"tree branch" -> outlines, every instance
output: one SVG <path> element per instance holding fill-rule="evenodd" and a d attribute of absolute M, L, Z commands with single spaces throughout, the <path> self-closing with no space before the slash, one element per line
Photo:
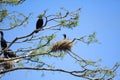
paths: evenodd
<path fill-rule="evenodd" d="M 77 77 L 85 77 L 81 74 L 80 76 L 80 72 L 81 73 L 85 72 L 85 70 L 81 71 L 69 71 L 61 69 L 57 69 L 43 68 L 36 68 L 26 67 L 23 67 L 19 68 L 15 68 L 3 71 L 0 71 L 0 74 L 4 74 L 10 72 L 17 70 L 38 70 L 47 71 L 51 71 L 62 72 L 70 74 Z"/>

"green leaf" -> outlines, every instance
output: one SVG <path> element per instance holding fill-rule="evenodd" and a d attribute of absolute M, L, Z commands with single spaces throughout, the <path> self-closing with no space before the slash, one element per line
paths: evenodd
<path fill-rule="evenodd" d="M 34 61 L 39 61 L 39 57 L 37 56 L 35 56 L 34 59 Z"/>
<path fill-rule="evenodd" d="M 14 27 L 18 26 L 18 24 L 12 23 L 10 23 L 11 28 L 12 27 Z"/>
<path fill-rule="evenodd" d="M 25 65 L 21 62 L 19 62 L 18 65 L 19 66 L 23 67 Z"/>
<path fill-rule="evenodd" d="M 60 22 L 61 26 L 65 26 L 67 21 L 65 20 L 61 20 Z"/>
<path fill-rule="evenodd" d="M 0 23 L 8 14 L 8 10 L 3 10 L 1 11 L 0 12 Z"/>

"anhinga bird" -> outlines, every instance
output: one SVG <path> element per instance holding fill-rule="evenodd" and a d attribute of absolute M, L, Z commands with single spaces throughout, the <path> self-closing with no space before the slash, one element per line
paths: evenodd
<path fill-rule="evenodd" d="M 63 34 L 64 39 L 66 39 L 66 34 Z"/>
<path fill-rule="evenodd" d="M 40 19 L 37 20 L 36 25 L 36 29 L 39 29 L 41 30 L 43 27 L 43 20 L 41 15 L 37 17 Z M 38 33 L 39 31 L 39 30 L 34 32 Z"/>
<path fill-rule="evenodd" d="M 0 32 L 1 36 L 1 47 L 3 51 L 7 46 L 7 43 L 5 39 L 4 38 L 4 34 L 1 30 Z"/>
<path fill-rule="evenodd" d="M 17 56 L 12 50 L 8 49 L 8 50 L 4 50 L 6 48 L 7 47 L 7 43 L 5 39 L 4 38 L 4 33 L 1 31 L 0 30 L 1 36 L 1 46 L 2 50 L 3 50 L 5 51 L 3 51 L 5 59 L 6 58 L 8 58 L 17 57 Z"/>
<path fill-rule="evenodd" d="M 5 50 L 4 53 L 4 57 L 7 58 L 11 58 L 19 56 L 15 54 L 16 53 L 9 49 L 7 50 Z"/>

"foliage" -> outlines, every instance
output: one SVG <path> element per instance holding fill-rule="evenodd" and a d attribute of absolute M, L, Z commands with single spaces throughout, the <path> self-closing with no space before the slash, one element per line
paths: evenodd
<path fill-rule="evenodd" d="M 17 5 L 22 3 L 26 0 L 0 0 L 0 4 L 1 3 L 12 5 Z"/>
<path fill-rule="evenodd" d="M 5 70 L 1 68 L 0 74 L 5 74 L 8 72 L 12 72 L 12 71 L 25 69 L 28 70 L 35 70 L 54 71 L 58 71 L 70 74 L 74 76 L 86 79 L 93 80 L 107 80 L 114 79 L 114 78 L 116 75 L 116 71 L 120 65 L 119 63 L 117 63 L 112 67 L 114 68 L 106 68 L 99 64 L 97 63 L 102 60 L 100 58 L 98 61 L 86 60 L 83 58 L 82 58 L 72 51 L 71 49 L 63 50 L 63 48 L 61 48 L 61 45 L 62 44 L 56 44 L 60 46 L 54 46 L 58 48 L 58 47 L 62 50 L 58 51 L 56 50 L 55 52 L 51 51 L 52 43 L 54 43 L 57 35 L 55 32 L 57 30 L 61 31 L 63 28 L 70 29 L 74 29 L 74 27 L 78 27 L 79 16 L 80 8 L 74 11 L 70 11 L 65 9 L 66 8 L 62 8 L 59 10 L 61 11 L 54 14 L 48 15 L 47 16 L 48 10 L 43 11 L 43 13 L 37 16 L 39 17 L 43 17 L 45 20 L 43 27 L 45 27 L 41 30 L 38 31 L 54 30 L 53 31 L 51 34 L 43 36 L 40 36 L 35 33 L 36 30 L 34 30 L 30 33 L 26 35 L 24 35 L 20 37 L 16 36 L 16 38 L 11 42 L 9 44 L 6 50 L 16 43 L 18 43 L 18 45 L 23 44 L 28 44 L 26 43 L 32 44 L 36 42 L 38 42 L 37 46 L 33 46 L 27 47 L 26 46 L 19 48 L 14 52 L 20 56 L 13 58 L 5 59 L 0 59 L 0 65 L 1 65 L 8 61 L 14 61 L 15 68 L 7 69 Z M 0 27 L 0 30 L 4 31 L 5 30 L 7 31 L 15 29 L 16 27 L 20 27 L 27 24 L 31 15 L 31 13 L 27 16 L 20 12 L 16 12 L 16 11 L 10 14 L 8 11 L 8 10 L 3 9 L 5 10 L 1 10 L 0 15 L 0 20 L 1 24 L 4 20 L 5 23 L 5 18 L 7 19 L 11 19 L 11 22 L 8 23 L 9 27 L 4 27 L 6 28 Z M 67 54 L 68 57 L 68 55 L 73 59 L 75 60 L 76 64 L 79 64 L 80 68 L 80 70 L 70 71 L 62 69 L 56 69 L 56 67 L 52 64 L 47 63 L 43 58 L 48 57 L 46 58 L 50 57 L 52 59 L 64 58 Z M 89 45 L 93 43 L 99 43 L 98 39 L 96 37 L 96 32 L 92 32 L 94 33 L 88 35 L 82 36 L 78 38 L 74 38 L 71 40 L 73 44 L 74 42 L 75 41 L 79 41 Z M 5 4 L 3 3 L 8 4 L 17 5 L 25 1 L 26 0 L 1 0 L 0 3 Z M 54 23 L 53 25 L 49 25 L 49 23 Z M 5 50 L 1 50 L 0 52 L 2 53 Z M 63 42 L 61 43 L 63 44 L 65 43 Z M 45 74 L 41 75 L 44 76 L 44 75 Z M 61 40 L 64 41 L 66 40 Z M 71 48 L 73 45 L 70 47 Z"/>
<path fill-rule="evenodd" d="M 0 22 L 2 22 L 4 18 L 8 15 L 8 11 L 7 10 L 4 10 L 0 11 Z"/>

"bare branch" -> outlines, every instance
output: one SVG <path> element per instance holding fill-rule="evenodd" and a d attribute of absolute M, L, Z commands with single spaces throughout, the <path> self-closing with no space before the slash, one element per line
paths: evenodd
<path fill-rule="evenodd" d="M 83 75 L 78 74 L 80 75 L 76 75 L 79 73 L 83 73 L 84 71 L 85 70 L 81 71 L 69 71 L 61 69 L 57 69 L 43 68 L 34 68 L 28 67 L 24 67 L 22 68 L 15 68 L 4 71 L 1 71 L 0 74 L 8 73 L 9 72 L 17 70 L 36 70 L 49 71 L 53 71 L 62 72 L 70 74 L 74 76 L 81 77 L 83 77 Z"/>

